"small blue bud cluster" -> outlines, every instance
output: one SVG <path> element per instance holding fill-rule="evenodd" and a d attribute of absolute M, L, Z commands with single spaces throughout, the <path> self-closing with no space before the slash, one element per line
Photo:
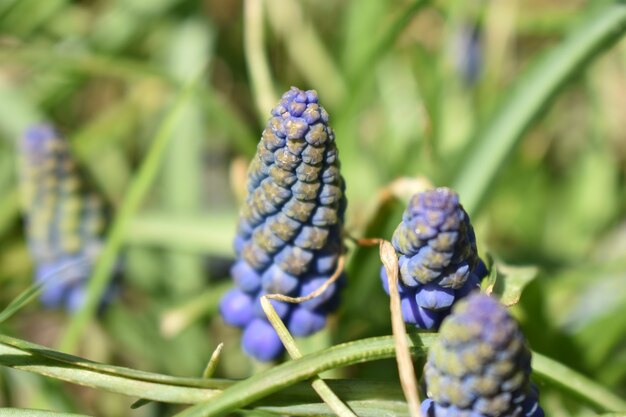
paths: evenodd
<path fill-rule="evenodd" d="M 26 130 L 21 142 L 21 187 L 29 249 L 36 265 L 35 278 L 37 282 L 48 281 L 41 295 L 41 302 L 48 307 L 64 307 L 70 311 L 75 311 L 82 305 L 85 295 L 85 285 L 102 245 L 101 237 L 105 226 L 103 202 L 99 196 L 87 187 L 70 153 L 67 142 L 49 125 L 35 125 Z"/>
<path fill-rule="evenodd" d="M 480 27 L 476 25 L 467 24 L 462 26 L 456 35 L 455 62 L 456 70 L 464 82 L 468 86 L 473 86 L 480 79 L 483 62 L 483 53 L 481 45 L 481 34 Z"/>
<path fill-rule="evenodd" d="M 478 293 L 470 296 L 455 305 L 453 313 L 444 320 L 437 340 L 430 350 L 424 372 L 427 398 L 422 404 L 422 412 L 427 417 L 542 417 L 544 413 L 538 402 L 538 390 L 529 380 L 531 369 L 531 354 L 524 337 L 515 321 L 498 301 L 486 295 Z"/>
<path fill-rule="evenodd" d="M 404 321 L 423 329 L 436 329 L 449 311 L 454 302 L 478 288 L 480 279 L 485 275 L 484 267 L 477 254 L 475 236 L 467 214 L 459 203 L 458 195 L 448 188 L 438 188 L 413 195 L 403 215 L 403 219 L 393 234 L 392 243 L 399 257 L 400 282 L 398 286 L 401 298 L 401 305 Z M 389 293 L 386 271 L 383 266 L 381 270 L 381 278 L 385 291 Z"/>
<path fill-rule="evenodd" d="M 260 306 L 260 296 L 276 293 L 294 297 L 305 296 L 319 288 L 334 272 L 343 249 L 341 233 L 346 202 L 334 134 L 328 123 L 328 114 L 318 103 L 318 96 L 315 90 L 304 91 L 292 87 L 283 97 L 272 112 L 248 172 L 248 197 L 242 210 L 234 245 L 237 258 L 230 272 L 237 286 L 223 297 L 220 306 L 222 316 L 227 323 L 243 329 L 242 344 L 246 353 L 262 361 L 273 360 L 283 353 L 283 346 Z M 272 304 L 293 335 L 305 337 L 325 327 L 327 314 L 336 308 L 343 276 L 318 297 L 299 304 L 293 304 L 272 300 Z"/>

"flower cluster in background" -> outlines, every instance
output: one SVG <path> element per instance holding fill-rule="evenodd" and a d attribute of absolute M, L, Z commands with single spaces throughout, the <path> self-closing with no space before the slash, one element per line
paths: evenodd
<path fill-rule="evenodd" d="M 455 36 L 455 46 L 454 63 L 457 71 L 466 85 L 471 86 L 479 81 L 483 67 L 483 53 L 481 45 L 481 27 L 477 24 L 466 23 L 465 25 L 461 26 Z"/>
<path fill-rule="evenodd" d="M 30 126 L 21 140 L 21 187 L 26 229 L 29 249 L 35 264 L 35 278 L 37 282 L 45 282 L 41 296 L 42 303 L 48 307 L 63 307 L 72 312 L 80 307 L 85 297 L 85 286 L 102 245 L 102 236 L 106 225 L 103 201 L 97 193 L 88 187 L 71 154 L 68 143 L 49 124 Z"/>

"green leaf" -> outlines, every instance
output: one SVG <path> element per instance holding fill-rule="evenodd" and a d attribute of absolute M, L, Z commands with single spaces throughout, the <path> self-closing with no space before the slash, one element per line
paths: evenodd
<path fill-rule="evenodd" d="M 59 412 L 32 409 L 10 408 L 0 408 L 0 415 L 4 417 L 89 417 L 83 414 L 79 414 Z"/>
<path fill-rule="evenodd" d="M 626 320 L 616 320 L 617 317 L 622 317 L 626 316 L 626 303 L 622 302 L 615 307 L 606 312 L 595 317 L 574 333 L 573 339 L 581 345 L 586 347 L 585 352 L 585 357 L 591 368 L 605 368 L 615 363 L 615 355 L 623 343 L 626 330 Z M 622 372 L 626 372 L 626 369 L 622 368 Z"/>
<path fill-rule="evenodd" d="M 365 45 L 361 54 L 364 57 L 360 59 L 350 50 L 345 51 L 350 61 L 355 61 L 355 63 L 348 62 L 347 64 L 355 68 L 349 81 L 353 86 L 357 86 L 362 83 L 364 77 L 372 74 L 372 63 L 377 63 L 393 48 L 393 44 L 410 23 L 417 13 L 430 2 L 426 0 L 416 0 L 409 3 L 401 10 L 394 14 L 392 22 L 386 27 L 376 33 L 376 39 L 372 42 L 360 42 L 359 45 Z M 367 6 L 364 4 L 355 3 L 355 7 L 359 9 L 359 15 L 363 13 L 362 9 Z M 366 22 L 367 29 L 367 33 L 371 34 L 370 22 Z M 378 16 L 373 20 L 379 20 L 380 18 L 378 10 L 373 10 Z M 363 36 L 362 32 L 355 36 Z M 373 5 L 367 5 L 371 8 Z M 351 49 L 353 45 L 349 45 Z"/>
<path fill-rule="evenodd" d="M 57 285 L 65 281 L 71 281 L 70 277 L 66 277 L 64 274 L 64 270 L 75 268 L 77 264 L 86 263 L 86 261 L 80 261 L 65 266 L 54 273 L 44 278 L 42 281 L 34 283 L 12 300 L 6 308 L 0 312 L 0 323 L 4 322 L 22 308 L 28 304 L 52 284 Z"/>
<path fill-rule="evenodd" d="M 45 286 L 46 282 L 40 282 L 34 284 L 30 286 L 11 301 L 7 307 L 0 312 L 0 323 L 5 321 L 26 305 L 40 294 Z"/>
<path fill-rule="evenodd" d="M 5 48 L 0 50 L 0 62 L 16 62 L 27 66 L 31 66 L 45 62 L 46 67 L 71 72 L 78 72 L 82 75 L 117 78 L 129 83 L 135 83 L 139 80 L 156 79 L 175 89 L 184 87 L 179 81 L 161 68 L 147 64 L 143 61 L 131 59 L 125 56 L 112 57 L 93 53 L 72 53 L 28 45 L 23 45 L 18 48 Z M 256 149 L 257 134 L 251 131 L 249 126 L 234 105 L 207 83 L 201 83 L 196 86 L 200 93 L 199 97 L 208 116 L 213 125 L 223 130 L 230 143 L 246 156 L 253 156 Z M 0 81 L 0 108 L 5 112 L 0 112 L 0 128 L 9 138 L 19 135 L 28 124 L 43 118 L 31 102 L 27 101 L 25 95 L 11 86 Z"/>
<path fill-rule="evenodd" d="M 164 213 L 141 213 L 135 216 L 128 226 L 129 230 L 125 237 L 126 243 L 133 245 L 154 246 L 201 254 L 210 253 L 216 255 L 233 256 L 232 243 L 236 228 L 237 212 L 214 212 L 209 216 L 197 216 L 168 215 Z"/>
<path fill-rule="evenodd" d="M 575 27 L 567 38 L 555 47 L 520 78 L 513 89 L 507 88 L 505 97 L 497 112 L 486 126 L 475 134 L 478 142 L 472 142 L 467 156 L 454 182 L 453 188 L 461 195 L 465 209 L 471 214 L 475 212 L 487 193 L 488 189 L 509 156 L 533 122 L 544 113 L 545 109 L 573 75 L 583 70 L 596 56 L 619 40 L 626 30 L 626 3 L 619 1 L 602 8 L 598 13 L 591 13 L 580 26 Z"/>
<path fill-rule="evenodd" d="M 4 16 L 3 29 L 11 33 L 20 37 L 25 38 L 29 36 L 48 21 L 56 14 L 61 13 L 67 1 L 65 0 L 52 0 L 41 4 L 34 0 L 22 0 L 12 8 L 8 12 L 7 16 Z"/>
<path fill-rule="evenodd" d="M 482 291 L 488 294 L 492 293 L 496 283 L 497 277 L 497 270 L 493 258 L 488 252 L 485 257 L 485 266 L 489 272 L 487 276 L 481 281 L 481 287 Z"/>
<path fill-rule="evenodd" d="M 0 80 L 0 133 L 8 138 L 19 138 L 23 133 L 26 127 L 31 124 L 43 120 L 43 116 L 35 104 L 25 95 L 21 89 L 5 80 L 4 78 Z M 8 53 L 5 58 L 0 51 L 0 62 L 10 62 L 13 56 Z"/>
<path fill-rule="evenodd" d="M 221 379 L 183 378 L 151 373 L 98 363 L 52 350 L 42 346 L 6 336 L 0 334 L 0 364 L 77 384 L 153 401 L 190 404 L 206 401 L 183 412 L 178 416 L 218 416 L 246 406 L 291 415 L 332 415 L 327 406 L 321 403 L 305 381 L 324 371 L 353 364 L 394 357 L 395 347 L 391 336 L 364 339 L 335 346 L 303 357 L 267 370 L 242 381 L 233 381 Z M 602 386 L 555 361 L 537 353 L 533 353 L 533 378 L 551 384 L 578 398 L 583 402 L 603 412 L 626 409 L 626 402 Z M 409 416 L 399 387 L 386 381 L 348 380 L 326 380 L 330 387 L 360 416 L 378 416 L 386 414 L 383 410 L 394 410 L 396 416 Z M 411 333 L 409 337 L 409 343 L 413 356 L 423 356 L 438 335 L 431 333 Z"/>
<path fill-rule="evenodd" d="M 123 243 L 125 234 L 130 222 L 155 179 L 166 150 L 182 108 L 193 96 L 194 88 L 201 76 L 196 76 L 182 91 L 170 112 L 157 131 L 149 152 L 129 187 L 128 191 L 122 205 L 106 238 L 106 243 L 98 259 L 88 285 L 85 302 L 78 312 L 72 317 L 61 343 L 62 350 L 70 351 L 74 350 L 81 334 L 95 313 L 98 303 L 108 284 L 111 273 L 114 269 L 118 253 Z"/>
<path fill-rule="evenodd" d="M 152 401 L 192 404 L 211 399 L 223 389 L 234 387 L 249 380 L 240 382 L 220 379 L 184 378 L 151 373 L 97 363 L 78 357 L 51 350 L 42 346 L 6 336 L 0 335 L 0 364 L 77 384 Z M 326 405 L 313 393 L 308 382 L 302 382 L 322 371 L 364 361 L 393 357 L 394 347 L 391 337 L 379 337 L 340 345 L 266 371 L 254 377 L 255 388 L 263 391 L 255 394 L 255 398 L 269 397 L 255 403 L 252 407 L 289 415 L 334 415 Z M 397 416 L 408 416 L 399 387 L 384 381 L 350 380 L 327 380 L 328 385 L 360 416 L 381 416 L 384 410 L 398 410 Z M 411 342 L 413 353 L 422 355 L 435 338 L 432 334 L 412 335 Z M 287 389 L 279 395 L 267 396 L 280 389 Z"/>
<path fill-rule="evenodd" d="M 18 217 L 20 212 L 19 195 L 17 187 L 4 192 L 0 196 L 2 200 L 2 205 L 0 205 L 0 236 L 4 235 L 7 230 L 12 226 Z"/>
<path fill-rule="evenodd" d="M 284 389 L 292 384 L 309 378 L 327 370 L 339 367 L 372 360 L 392 357 L 395 353 L 395 347 L 392 336 L 370 338 L 338 345 L 322 351 L 307 355 L 299 359 L 277 366 L 266 371 L 255 375 L 227 389 L 220 395 L 208 402 L 197 405 L 177 415 L 179 417 L 221 416 L 247 405 L 277 391 Z M 414 333 L 410 336 L 409 345 L 413 354 L 423 356 L 427 347 L 435 340 L 436 335 L 427 333 Z M 337 392 L 345 400 L 344 394 Z"/>
<path fill-rule="evenodd" d="M 264 21 L 264 2 L 254 1 L 244 1 L 244 50 L 248 72 L 254 97 L 256 102 L 257 109 L 257 114 L 261 123 L 265 122 L 269 110 L 274 106 L 277 101 L 276 91 L 270 68 L 270 66 L 264 45 L 265 34 Z"/>
<path fill-rule="evenodd" d="M 202 317 L 209 316 L 217 313 L 220 300 L 223 295 L 228 289 L 232 288 L 232 282 L 226 281 L 217 283 L 211 286 L 206 290 L 191 298 L 189 298 L 182 303 L 166 310 L 161 314 L 159 327 L 161 335 L 167 338 L 174 338 L 184 330 Z"/>
<path fill-rule="evenodd" d="M 134 410 L 140 408 L 152 402 L 150 400 L 140 399 L 138 400 L 132 404 L 130 408 Z"/>
<path fill-rule="evenodd" d="M 284 41 L 285 49 L 290 58 L 289 65 L 297 68 L 307 82 L 316 87 L 328 107 L 337 107 L 347 95 L 346 81 L 336 64 L 332 55 L 328 50 L 316 28 L 310 21 L 311 17 L 300 1 L 292 0 L 284 0 L 280 2 L 266 2 L 268 19 L 276 33 Z M 309 64 L 315 61 L 315 65 Z"/>
<path fill-rule="evenodd" d="M 533 372 L 533 376 L 540 381 L 548 382 L 558 387 L 565 392 L 570 394 L 599 411 L 604 412 L 620 410 L 626 410 L 626 401 L 620 398 L 592 380 L 543 355 L 533 352 L 532 360 Z"/>
<path fill-rule="evenodd" d="M 147 373 L 130 369 L 100 364 L 81 358 L 65 354 L 23 341 L 5 336 L 0 336 L 0 364 L 40 374 L 64 381 L 126 395 L 166 402 L 179 403 L 191 403 L 208 399 L 217 394 L 216 389 L 210 386 L 220 386 L 218 381 L 205 380 L 200 384 L 196 378 L 176 378 L 163 375 Z"/>
<path fill-rule="evenodd" d="M 317 396 L 312 392 L 308 383 L 300 385 L 296 384 L 326 370 L 366 361 L 394 357 L 394 345 L 391 336 L 366 339 L 339 345 L 278 366 L 240 382 L 216 379 L 173 377 L 102 364 L 56 351 L 28 342 L 0 335 L 0 364 L 44 375 L 77 384 L 156 401 L 192 404 L 212 398 L 222 389 L 234 388 L 233 393 L 237 394 L 251 386 L 255 389 L 248 391 L 252 397 L 243 396 L 245 405 L 289 386 L 287 394 L 263 404 L 266 408 L 278 403 L 285 406 L 290 399 L 298 398 L 298 403 L 319 403 Z M 372 381 L 353 381 L 347 382 L 335 381 L 329 383 L 333 389 L 347 401 L 368 399 L 374 393 L 389 392 L 394 401 L 402 401 L 402 395 L 397 389 L 385 390 L 375 382 L 375 389 L 368 391 L 367 387 Z M 410 339 L 413 355 L 423 355 L 435 338 L 435 334 L 412 334 Z"/>
<path fill-rule="evenodd" d="M 518 303 L 524 288 L 538 275 L 539 269 L 534 266 L 513 266 L 498 262 L 494 262 L 492 258 L 488 255 L 488 264 L 489 275 L 485 278 L 481 284 L 482 290 L 488 294 L 497 296 L 502 304 L 506 306 L 511 306 Z"/>
<path fill-rule="evenodd" d="M 497 279 L 494 293 L 498 295 L 502 303 L 507 306 L 510 306 L 518 303 L 524 288 L 533 280 L 537 277 L 539 270 L 536 266 L 511 266 L 502 264 L 496 266 L 499 279 Z"/>
<path fill-rule="evenodd" d="M 274 308 L 269 300 L 269 296 L 265 295 L 260 298 L 262 308 L 267 318 L 279 337 L 286 350 L 292 359 L 300 359 L 302 355 L 293 337 L 276 312 Z M 324 380 L 319 377 L 319 375 L 316 375 L 311 378 L 311 385 L 320 397 L 333 411 L 339 417 L 356 417 L 352 410 L 336 395 Z M 337 267 L 341 271 L 343 263 Z M 275 297 L 280 294 L 274 294 Z M 276 298 L 279 300 L 282 298 Z"/>

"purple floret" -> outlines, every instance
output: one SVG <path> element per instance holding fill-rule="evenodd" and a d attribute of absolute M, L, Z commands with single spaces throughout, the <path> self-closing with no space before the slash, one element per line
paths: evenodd
<path fill-rule="evenodd" d="M 278 358 L 284 352 L 284 348 L 282 343 L 272 326 L 264 319 L 257 318 L 245 327 L 242 337 L 242 345 L 245 352 L 249 355 L 263 361 L 270 361 Z"/>
<path fill-rule="evenodd" d="M 444 288 L 435 284 L 427 284 L 418 287 L 415 293 L 415 297 L 417 304 L 426 309 L 436 311 L 442 310 L 450 307 L 455 300 L 455 291 L 449 288 Z"/>
<path fill-rule="evenodd" d="M 251 296 L 236 288 L 234 288 L 227 292 L 222 298 L 220 302 L 220 312 L 225 321 L 230 325 L 242 328 L 251 322 L 255 317 L 254 310 L 254 300 Z"/>
<path fill-rule="evenodd" d="M 326 325 L 326 314 L 300 307 L 296 307 L 293 311 L 289 319 L 287 326 L 290 332 L 297 337 L 307 336 L 320 330 Z"/>
<path fill-rule="evenodd" d="M 261 277 L 257 271 L 252 268 L 244 261 L 237 261 L 231 269 L 231 274 L 238 288 L 245 292 L 254 293 L 260 289 L 261 283 Z"/>

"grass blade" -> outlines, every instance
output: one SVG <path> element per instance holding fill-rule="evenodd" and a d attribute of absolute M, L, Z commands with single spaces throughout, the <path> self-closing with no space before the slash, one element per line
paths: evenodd
<path fill-rule="evenodd" d="M 293 0 L 284 0 L 280 2 L 270 1 L 266 3 L 269 21 L 275 31 L 282 39 L 290 59 L 290 64 L 296 67 L 310 85 L 320 92 L 329 108 L 337 107 L 347 95 L 347 86 L 342 74 L 319 34 L 315 26 L 311 21 L 307 12 L 307 8 L 303 7 L 302 2 Z"/>
<path fill-rule="evenodd" d="M 274 299 L 290 303 L 301 303 L 319 296 L 334 282 L 340 277 L 344 267 L 344 257 L 340 255 L 334 273 L 316 290 L 302 297 L 293 298 L 280 294 L 269 294 L 261 297 L 261 306 L 270 323 L 278 335 L 284 346 L 292 359 L 300 359 L 302 355 L 292 336 L 280 318 L 269 300 Z M 334 413 L 340 417 L 356 417 L 352 410 L 339 398 L 319 375 L 313 376 L 311 384 L 313 388 Z"/>
<path fill-rule="evenodd" d="M 327 407 L 311 392 L 309 383 L 296 384 L 327 370 L 364 362 L 392 358 L 395 354 L 395 345 L 392 336 L 387 336 L 364 339 L 335 346 L 280 365 L 242 381 L 176 377 L 102 364 L 52 350 L 42 346 L 6 336 L 0 335 L 0 364 L 77 384 L 156 401 L 188 404 L 201 403 L 178 415 L 188 417 L 223 415 L 231 411 L 250 406 L 296 415 L 297 410 L 314 410 L 313 415 L 332 415 Z M 626 402 L 598 384 L 561 364 L 537 353 L 533 353 L 533 378 L 555 386 L 603 412 L 626 409 Z M 331 388 L 359 415 L 370 407 L 373 395 L 382 402 L 375 402 L 372 412 L 390 406 L 396 409 L 399 401 L 404 405 L 403 412 L 397 416 L 409 416 L 401 392 L 386 382 L 379 382 L 352 380 L 326 380 Z M 411 333 L 409 337 L 409 346 L 413 356 L 423 356 L 438 335 L 426 333 Z M 270 395 L 282 390 L 286 390 L 279 395 Z"/>
<path fill-rule="evenodd" d="M 479 143 L 474 142 L 453 184 L 453 188 L 461 195 L 465 209 L 471 214 L 476 211 L 487 193 L 489 187 L 510 154 L 534 120 L 538 118 L 556 95 L 571 77 L 580 71 L 599 54 L 620 39 L 626 30 L 626 3 L 618 1 L 593 14 L 578 27 L 574 29 L 568 38 L 554 48 L 522 76 L 514 89 L 499 107 L 498 111 L 484 129 L 475 135 Z"/>
<path fill-rule="evenodd" d="M 95 363 L 81 358 L 54 351 L 44 347 L 4 336 L 0 336 L 0 364 L 11 367 L 43 375 L 76 384 L 105 390 L 116 393 L 159 401 L 177 403 L 192 403 L 210 398 L 218 393 L 217 389 L 207 387 L 213 385 L 221 386 L 217 383 L 206 379 L 202 385 L 193 378 L 176 378 Z"/>
<path fill-rule="evenodd" d="M 85 303 L 71 320 L 60 345 L 62 350 L 71 351 L 75 349 L 81 334 L 95 313 L 100 299 L 106 288 L 115 265 L 118 253 L 122 245 L 127 227 L 153 182 L 155 178 L 168 145 L 181 110 L 188 101 L 193 96 L 194 88 L 200 77 L 198 75 L 183 89 L 169 114 L 158 129 L 148 154 L 131 184 L 107 237 L 105 246 L 99 257 L 88 285 Z"/>
<path fill-rule="evenodd" d="M 383 33 L 373 44 L 363 60 L 356 65 L 356 69 L 351 80 L 352 86 L 357 86 L 363 82 L 363 78 L 369 73 L 371 73 L 372 63 L 376 63 L 380 62 L 382 57 L 393 48 L 394 43 L 402 32 L 408 25 L 418 12 L 430 2 L 427 0 L 415 0 L 406 6 L 394 16 L 394 20 L 386 29 Z"/>
<path fill-rule="evenodd" d="M 192 253 L 220 255 L 229 257 L 233 255 L 232 242 L 236 228 L 237 213 L 221 212 L 212 212 L 210 216 L 168 216 L 164 213 L 151 213 L 147 212 L 134 216 L 129 225 L 129 232 L 125 237 L 126 243 L 131 245 L 152 246 L 171 250 L 175 249 Z"/>
<path fill-rule="evenodd" d="M 202 317 L 214 314 L 218 311 L 218 306 L 221 298 L 226 291 L 232 287 L 232 282 L 219 282 L 212 285 L 206 290 L 194 297 L 180 304 L 166 310 L 162 313 L 159 326 L 161 335 L 166 338 L 174 338 Z"/>
<path fill-rule="evenodd" d="M 53 284 L 68 283 L 72 281 L 72 278 L 65 275 L 64 273 L 73 268 L 88 264 L 88 261 L 82 260 L 64 266 L 45 277 L 40 281 L 34 283 L 12 300 L 7 307 L 0 311 L 0 323 L 2 323 L 12 316 L 44 291 L 48 287 Z"/>
<path fill-rule="evenodd" d="M 305 356 L 299 359 L 278 366 L 253 376 L 227 389 L 220 395 L 208 402 L 197 405 L 177 415 L 177 417 L 195 417 L 222 416 L 234 410 L 241 408 L 270 394 L 283 389 L 296 382 L 302 381 L 327 370 L 362 362 L 393 357 L 395 353 L 395 346 L 392 336 L 365 339 L 335 346 L 328 349 Z M 436 338 L 436 334 L 419 334 L 415 333 L 410 336 L 409 344 L 413 355 L 423 355 L 426 349 Z"/>
<path fill-rule="evenodd" d="M 48 411 L 44 410 L 27 409 L 15 408 L 0 408 L 0 415 L 4 417 L 88 417 L 87 415 L 70 413 Z"/>
<path fill-rule="evenodd" d="M 264 0 L 246 0 L 244 3 L 244 33 L 245 37 L 244 44 L 245 54 L 248 73 L 250 77 L 257 108 L 257 114 L 263 124 L 266 120 L 268 112 L 274 106 L 277 101 L 269 64 L 265 51 L 264 44 L 264 18 Z"/>
<path fill-rule="evenodd" d="M 0 62 L 18 62 L 29 67 L 44 61 L 49 68 L 70 72 L 78 72 L 83 76 L 112 77 L 134 84 L 139 80 L 157 80 L 170 87 L 177 88 L 183 87 L 179 81 L 160 68 L 137 60 L 118 56 L 114 59 L 109 56 L 101 55 L 92 52 L 74 53 L 67 53 L 47 48 L 28 46 L 17 48 L 8 48 L 0 49 Z M 196 86 L 201 93 L 200 99 L 215 126 L 218 126 L 228 134 L 234 147 L 247 156 L 252 156 L 256 149 L 256 133 L 252 132 L 245 120 L 228 100 L 211 86 L 201 83 Z M 42 115 L 12 87 L 0 80 L 0 109 L 4 110 L 5 104 L 10 104 L 5 113 L 0 112 L 0 128 L 10 137 L 18 137 L 26 125 L 38 120 L 43 120 Z"/>
<path fill-rule="evenodd" d="M 585 403 L 591 406 L 598 411 L 604 412 L 626 410 L 626 400 L 620 398 L 592 380 L 543 355 L 533 352 L 532 360 L 533 374 L 536 378 L 542 381 L 548 382 L 571 394 Z"/>
<path fill-rule="evenodd" d="M 199 403 L 213 398 L 223 389 L 233 388 L 244 382 L 215 379 L 173 377 L 102 364 L 52 350 L 45 347 L 5 336 L 0 336 L 0 364 L 81 385 L 154 401 L 189 404 Z M 293 361 L 278 367 L 278 376 L 287 375 L 286 379 L 277 379 L 276 367 L 254 377 L 261 382 L 254 387 L 264 389 L 253 397 L 258 401 L 251 407 L 292 415 L 335 415 L 311 390 L 308 382 L 298 383 L 326 370 L 365 361 L 393 357 L 394 347 L 391 337 L 379 337 L 341 345 Z M 361 416 L 373 416 L 388 415 L 388 411 L 381 414 L 381 410 L 398 410 L 397 416 L 409 417 L 401 393 L 395 386 L 384 381 L 348 380 L 327 380 L 328 386 L 346 401 L 348 406 Z M 414 335 L 412 345 L 414 354 L 424 354 L 425 349 L 434 340 L 434 335 Z M 281 389 L 287 389 L 279 395 L 263 398 Z M 242 407 L 250 405 L 253 400 L 249 399 Z"/>
<path fill-rule="evenodd" d="M 0 77 L 0 133 L 7 138 L 14 139 L 9 142 L 14 146 L 15 138 L 20 138 L 26 127 L 36 122 L 44 120 L 44 118 L 35 104 L 28 99 L 19 88 L 9 83 L 4 77 Z M 0 62 L 3 61 L 2 53 L 0 53 Z M 7 59 L 11 59 L 10 55 Z"/>
<path fill-rule="evenodd" d="M 261 296 L 261 305 L 270 323 L 278 335 L 286 349 L 292 359 L 300 359 L 302 355 L 289 331 L 284 324 L 274 309 L 267 296 Z M 335 413 L 339 417 L 357 417 L 352 411 L 332 390 L 323 379 L 317 375 L 312 378 L 311 385 L 322 399 Z"/>
<path fill-rule="evenodd" d="M 224 344 L 220 343 L 216 348 L 213 353 L 202 374 L 202 378 L 208 379 L 212 376 L 216 369 L 219 362 L 219 360 Z"/>

